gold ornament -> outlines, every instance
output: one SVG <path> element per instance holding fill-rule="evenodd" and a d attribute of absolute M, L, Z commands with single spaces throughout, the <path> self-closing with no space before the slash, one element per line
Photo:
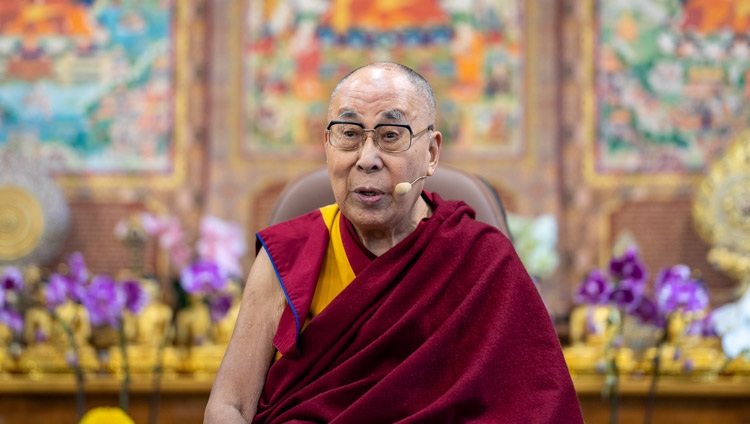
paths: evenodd
<path fill-rule="evenodd" d="M 0 150 L 0 227 L 0 265 L 47 265 L 58 256 L 68 232 L 70 216 L 65 194 L 49 175 L 42 161 L 34 157 L 29 146 L 9 145 Z"/>
<path fill-rule="evenodd" d="M 33 195 L 21 187 L 8 185 L 9 186 L 0 186 L 0 260 L 9 261 L 18 259 L 32 252 L 41 241 L 45 225 L 42 207 Z"/>
<path fill-rule="evenodd" d="M 750 131 L 744 131 L 728 147 L 722 157 L 712 164 L 706 177 L 699 185 L 693 205 L 693 215 L 695 227 L 698 233 L 711 247 L 707 258 L 711 264 L 728 275 L 743 282 L 750 278 Z"/>

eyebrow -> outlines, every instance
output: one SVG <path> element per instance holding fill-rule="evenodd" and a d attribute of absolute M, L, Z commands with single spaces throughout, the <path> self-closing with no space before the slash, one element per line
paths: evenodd
<path fill-rule="evenodd" d="M 405 114 L 401 111 L 397 109 L 393 109 L 385 111 L 380 114 L 380 119 L 390 120 L 395 121 L 399 121 L 403 122 L 405 118 Z M 361 117 L 361 115 L 353 110 L 345 109 L 338 116 L 339 119 L 356 119 Z"/>
<path fill-rule="evenodd" d="M 345 109 L 336 117 L 340 119 L 345 118 L 352 119 L 357 118 L 361 115 L 352 110 Z"/>
<path fill-rule="evenodd" d="M 395 109 L 391 110 L 389 110 L 382 113 L 382 115 L 385 119 L 392 120 L 403 121 L 405 117 L 403 112 L 399 110 Z"/>

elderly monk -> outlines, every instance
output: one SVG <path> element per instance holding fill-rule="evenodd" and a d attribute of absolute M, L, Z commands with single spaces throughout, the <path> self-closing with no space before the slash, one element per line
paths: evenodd
<path fill-rule="evenodd" d="M 437 111 L 430 83 L 413 70 L 395 63 L 375 63 L 355 70 L 338 84 L 331 96 L 325 146 L 329 175 L 337 203 L 258 232 L 258 254 L 248 278 L 235 330 L 219 370 L 206 409 L 205 422 L 310 423 L 582 423 L 578 402 L 557 338 L 541 298 L 507 238 L 495 228 L 474 220 L 474 211 L 463 202 L 442 200 L 437 194 L 422 191 L 423 178 L 432 175 L 437 166 L 443 136 L 434 127 Z"/>

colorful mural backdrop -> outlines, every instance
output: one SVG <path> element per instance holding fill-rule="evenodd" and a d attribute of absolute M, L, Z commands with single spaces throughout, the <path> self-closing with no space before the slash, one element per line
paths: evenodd
<path fill-rule="evenodd" d="M 596 163 L 598 173 L 620 174 L 701 173 L 706 166 L 739 130 L 747 127 L 750 116 L 748 75 L 750 70 L 750 0 L 599 0 L 597 4 L 598 22 L 598 37 L 596 89 L 599 118 Z"/>
<path fill-rule="evenodd" d="M 0 146 L 18 143 L 29 146 L 47 161 L 53 170 L 63 173 L 165 172 L 171 168 L 172 82 L 171 4 L 164 0 L 3 0 L 0 4 Z"/>
<path fill-rule="evenodd" d="M 439 103 L 439 121 L 436 126 L 444 133 L 444 147 L 457 152 L 509 155 L 522 151 L 522 13 L 520 1 L 456 0 L 247 0 L 244 53 L 246 133 L 243 150 L 250 153 L 306 153 L 314 155 L 321 153 L 329 94 L 338 80 L 356 67 L 378 60 L 396 61 L 412 67 L 433 83 Z"/>

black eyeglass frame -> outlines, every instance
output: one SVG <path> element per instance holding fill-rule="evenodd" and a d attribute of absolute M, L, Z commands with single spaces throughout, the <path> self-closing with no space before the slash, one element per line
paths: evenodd
<path fill-rule="evenodd" d="M 357 122 L 333 120 L 332 119 L 327 126 L 325 131 L 327 136 L 327 141 L 333 148 L 345 151 L 351 151 L 358 150 L 366 140 L 368 131 L 373 133 L 373 140 L 376 146 L 383 151 L 389 153 L 401 153 L 410 149 L 414 139 L 419 137 L 426 132 L 434 130 L 434 124 L 429 125 L 424 129 L 415 134 L 409 124 L 395 123 L 381 123 L 377 124 L 371 129 L 366 129 L 362 123 Z M 405 128 L 409 131 L 410 135 L 409 145 L 404 150 L 385 150 L 380 144 L 377 138 L 376 129 L 385 126 L 393 126 Z M 337 124 L 346 124 L 359 126 L 363 130 L 361 142 L 353 148 L 344 148 L 336 146 L 330 143 L 330 127 Z"/>

